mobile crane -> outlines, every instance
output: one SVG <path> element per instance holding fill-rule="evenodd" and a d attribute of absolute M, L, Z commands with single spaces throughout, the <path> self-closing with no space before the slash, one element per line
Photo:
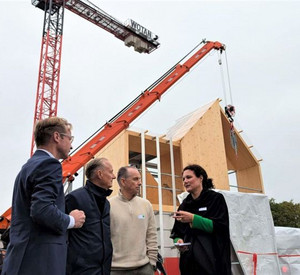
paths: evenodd
<path fill-rule="evenodd" d="M 182 65 L 178 63 L 173 67 L 159 79 L 136 98 L 119 113 L 115 117 L 108 121 L 98 133 L 76 152 L 62 163 L 63 169 L 63 179 L 72 181 L 74 176 L 78 170 L 82 167 L 99 152 L 102 148 L 116 137 L 120 133 L 125 129 L 129 127 L 130 123 L 133 121 L 157 100 L 160 100 L 161 96 L 197 63 L 213 49 L 223 51 L 226 47 L 219 42 L 206 42 L 202 41 L 206 44 L 197 51 Z"/>
<path fill-rule="evenodd" d="M 44 10 L 44 21 L 38 80 L 34 118 L 34 126 L 38 120 L 57 115 L 58 98 L 61 61 L 64 14 L 65 8 L 96 25 L 109 32 L 119 39 L 123 41 L 127 47 L 133 46 L 135 50 L 140 53 L 150 53 L 159 47 L 158 36 L 133 20 L 129 18 L 124 24 L 102 10 L 87 0 L 32 0 L 32 4 L 38 8 Z M 32 135 L 31 152 L 32 156 L 35 146 L 34 135 Z"/>
<path fill-rule="evenodd" d="M 213 50 L 218 50 L 222 53 L 223 50 L 225 50 L 225 46 L 219 42 L 212 42 L 203 40 L 202 42 L 204 45 L 193 54 L 181 65 L 180 61 L 170 69 L 154 83 L 138 96 L 114 117 L 110 120 L 90 139 L 74 152 L 67 159 L 62 162 L 63 172 L 63 179 L 64 183 L 73 181 L 76 175 L 78 170 L 88 163 L 102 148 L 110 142 L 120 133 L 124 130 L 140 115 L 157 100 L 159 100 L 164 93 L 181 78 L 206 55 Z M 0 232 L 1 234 L 7 230 L 10 224 L 11 216 L 11 207 L 0 218 Z"/>

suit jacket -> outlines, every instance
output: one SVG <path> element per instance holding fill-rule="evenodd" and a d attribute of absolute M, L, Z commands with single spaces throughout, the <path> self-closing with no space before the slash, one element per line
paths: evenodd
<path fill-rule="evenodd" d="M 43 274 L 56 275 L 65 274 L 66 260 L 66 238 L 67 228 L 70 221 L 69 216 L 65 214 L 65 202 L 62 181 L 62 167 L 59 161 L 43 151 L 37 150 L 22 168 L 15 181 L 12 205 L 12 217 L 10 231 L 10 242 L 8 246 L 3 268 L 2 275 L 8 275 L 23 274 L 21 275 Z"/>
<path fill-rule="evenodd" d="M 82 228 L 74 229 L 69 232 L 69 243 L 67 261 L 67 275 L 109 275 L 110 273 L 112 257 L 112 247 L 110 231 L 110 204 L 106 198 L 111 194 L 112 190 L 106 190 L 95 185 L 88 180 L 85 186 L 74 191 L 67 195 L 66 200 L 66 210 L 69 212 L 76 208 L 84 211 L 86 216 L 85 222 Z"/>

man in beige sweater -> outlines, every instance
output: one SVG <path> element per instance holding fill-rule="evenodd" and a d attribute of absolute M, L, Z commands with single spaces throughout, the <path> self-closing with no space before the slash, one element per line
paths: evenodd
<path fill-rule="evenodd" d="M 157 240 L 157 233 L 154 215 L 151 203 L 147 200 L 137 196 L 140 190 L 141 182 L 141 177 L 139 171 L 134 167 L 123 167 L 119 169 L 117 179 L 120 189 L 118 195 L 113 197 L 109 200 L 111 207 L 110 217 L 111 223 L 111 237 L 113 248 L 113 253 L 111 275 L 153 275 L 156 264 L 158 251 Z"/>

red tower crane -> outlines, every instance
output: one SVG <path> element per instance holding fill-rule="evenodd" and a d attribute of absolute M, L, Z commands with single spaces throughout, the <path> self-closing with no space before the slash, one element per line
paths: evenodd
<path fill-rule="evenodd" d="M 131 19 L 128 19 L 125 24 L 120 22 L 87 0 L 31 0 L 34 6 L 44 10 L 44 18 L 43 33 L 40 57 L 39 72 L 36 99 L 34 117 L 34 125 L 38 120 L 57 115 L 58 98 L 59 90 L 59 83 L 61 62 L 62 44 L 63 33 L 64 11 L 65 8 L 111 33 L 124 42 L 127 47 L 133 46 L 136 51 L 140 53 L 150 53 L 156 49 L 159 45 L 158 36 Z M 35 146 L 34 137 L 32 134 L 31 154 L 32 156 Z"/>

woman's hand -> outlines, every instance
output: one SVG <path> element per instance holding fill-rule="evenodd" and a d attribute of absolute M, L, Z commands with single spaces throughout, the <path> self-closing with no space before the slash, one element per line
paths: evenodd
<path fill-rule="evenodd" d="M 188 245 L 184 245 L 180 246 L 175 244 L 175 246 L 180 252 L 181 253 L 182 253 L 189 250 L 189 246 Z M 184 243 L 182 239 L 179 239 L 177 242 L 177 244 L 179 244 Z"/>
<path fill-rule="evenodd" d="M 175 212 L 173 217 L 178 221 L 184 223 L 191 223 L 193 222 L 193 218 L 194 214 L 191 213 L 186 211 L 182 211 L 180 210 Z"/>

